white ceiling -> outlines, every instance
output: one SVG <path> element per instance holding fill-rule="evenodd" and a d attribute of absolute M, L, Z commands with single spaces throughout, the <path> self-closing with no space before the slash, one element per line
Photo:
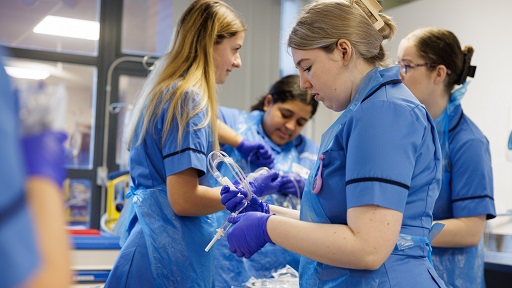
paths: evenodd
<path fill-rule="evenodd" d="M 10 46 L 22 48 L 33 48 L 54 51 L 70 52 L 93 56 L 96 54 L 97 46 L 97 41 L 83 40 L 63 37 L 43 35 L 33 33 L 32 30 L 45 16 L 51 15 L 74 18 L 85 20 L 95 21 L 99 21 L 99 0 L 0 0 L 0 42 Z M 58 68 L 67 72 L 69 76 L 66 80 L 72 82 L 76 79 L 84 82 L 83 76 L 77 76 L 72 74 L 84 71 L 78 71 L 71 65 L 61 64 Z M 408 3 L 416 0 L 382 0 L 378 2 L 383 6 L 384 10 Z M 124 36 L 135 38 L 130 43 L 136 43 L 141 41 L 138 35 L 145 35 L 143 31 L 131 31 Z M 148 3 L 141 4 L 147 0 L 124 0 L 126 5 L 128 3 L 146 5 L 152 5 Z M 132 22 L 137 22 L 137 15 L 130 15 Z M 67 73 L 61 73 L 61 78 Z M 107 0 L 110 1 L 124 1 L 122 0 Z M 142 26 L 139 30 L 143 30 Z"/>

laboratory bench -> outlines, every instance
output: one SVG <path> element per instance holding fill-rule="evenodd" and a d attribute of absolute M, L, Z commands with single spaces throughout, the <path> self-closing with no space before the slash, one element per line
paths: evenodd
<path fill-rule="evenodd" d="M 77 234 L 71 233 L 71 240 L 73 248 L 71 252 L 71 262 L 73 273 L 73 278 L 74 284 L 70 287 L 75 288 L 81 287 L 102 288 L 112 268 L 120 250 L 119 237 L 108 234 L 96 233 L 91 229 L 92 233 L 83 233 L 83 231 Z"/>
<path fill-rule="evenodd" d="M 84 232 L 82 231 L 71 235 L 73 249 L 71 254 L 72 258 L 72 267 L 74 274 L 73 278 L 75 283 L 70 287 L 74 288 L 102 288 L 111 270 L 120 250 L 119 237 L 108 234 L 103 234 L 99 232 Z M 484 239 L 485 245 L 485 276 L 486 288 L 508 288 L 512 287 L 512 235 L 503 235 L 490 233 L 486 233 Z"/>
<path fill-rule="evenodd" d="M 484 255 L 485 263 L 485 276 L 486 288 L 508 288 L 512 287 L 512 235 L 490 233 L 486 233 L 484 238 L 485 246 L 485 251 Z"/>

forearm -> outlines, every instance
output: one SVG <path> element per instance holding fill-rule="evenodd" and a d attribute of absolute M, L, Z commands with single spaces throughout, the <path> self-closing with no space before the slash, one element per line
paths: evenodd
<path fill-rule="evenodd" d="M 180 216 L 202 216 L 211 214 L 225 209 L 220 200 L 220 187 L 211 188 L 206 186 L 199 185 L 198 171 L 194 168 L 190 168 L 167 177 L 166 185 L 169 204 L 175 213 Z"/>
<path fill-rule="evenodd" d="M 171 206 L 175 213 L 181 216 L 203 216 L 218 212 L 225 209 L 220 200 L 220 187 L 211 188 L 206 186 L 198 185 L 196 190 L 189 190 L 185 192 L 182 198 L 173 202 L 173 201 L 170 202 Z"/>
<path fill-rule="evenodd" d="M 320 262 L 334 266 L 355 269 L 374 270 L 379 268 L 386 260 L 393 250 L 397 240 L 402 221 L 402 214 L 394 210 L 372 205 L 349 208 L 347 212 L 347 219 L 348 225 L 315 223 L 296 220 L 278 216 L 271 216 L 267 223 L 267 231 L 273 242 L 287 249 Z"/>
<path fill-rule="evenodd" d="M 286 208 L 279 206 L 274 205 L 270 205 L 270 212 L 274 214 L 292 219 L 299 220 L 300 218 L 300 211 Z"/>
<path fill-rule="evenodd" d="M 70 244 L 68 235 L 65 228 L 66 224 L 63 201 L 60 190 L 54 182 L 45 178 L 37 177 L 30 177 L 26 183 L 27 197 L 32 214 L 37 240 L 41 257 L 41 265 L 34 276 L 28 283 L 26 287 L 67 287 L 71 284 L 70 255 Z"/>
<path fill-rule="evenodd" d="M 239 146 L 243 139 L 243 137 L 230 127 L 223 122 L 217 119 L 219 143 L 220 141 L 220 143 L 228 145 L 235 148 Z"/>
<path fill-rule="evenodd" d="M 445 226 L 441 232 L 432 242 L 432 246 L 437 247 L 469 247 L 478 245 L 484 233 L 486 217 L 485 215 L 461 218 L 455 218 L 436 221 L 445 224 Z"/>
<path fill-rule="evenodd" d="M 212 188 L 205 186 L 199 185 L 198 188 L 197 195 L 195 195 L 195 199 L 191 199 L 190 214 L 189 216 L 202 216 L 207 215 L 218 212 L 225 209 L 220 200 L 220 186 Z"/>
<path fill-rule="evenodd" d="M 376 261 L 371 257 L 376 253 L 371 253 L 371 249 L 366 246 L 366 239 L 362 239 L 351 230 L 349 226 L 343 225 L 313 223 L 295 220 L 282 217 L 274 216 L 269 218 L 267 225 L 267 230 L 269 235 L 273 242 L 289 250 L 320 262 L 334 266 L 355 269 L 367 269 L 372 270 L 380 267 L 380 261 Z M 373 247 L 377 250 L 381 247 Z"/>

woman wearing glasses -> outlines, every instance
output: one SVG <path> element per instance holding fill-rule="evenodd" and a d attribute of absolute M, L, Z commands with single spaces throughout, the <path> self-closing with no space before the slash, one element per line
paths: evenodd
<path fill-rule="evenodd" d="M 443 176 L 441 191 L 434 208 L 434 221 L 440 222 L 446 225 L 440 234 L 433 241 L 432 259 L 436 270 L 448 287 L 485 287 L 483 272 L 483 234 L 486 220 L 496 217 L 493 195 L 493 183 L 489 142 L 477 126 L 463 113 L 460 102 L 468 86 L 467 77 L 474 77 L 476 67 L 470 65 L 474 47 L 467 46 L 462 49 L 456 36 L 451 31 L 435 28 L 423 28 L 412 32 L 399 43 L 398 54 L 402 81 L 425 106 L 435 121 L 443 154 Z"/>

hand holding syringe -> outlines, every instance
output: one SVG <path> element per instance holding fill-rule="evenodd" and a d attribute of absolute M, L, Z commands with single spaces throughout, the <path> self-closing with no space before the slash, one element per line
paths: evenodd
<path fill-rule="evenodd" d="M 222 225 L 218 228 L 216 229 L 216 233 L 214 237 L 205 249 L 207 253 L 213 245 L 220 237 L 225 236 L 225 234 L 232 224 L 226 219 Z M 241 203 L 243 203 L 242 207 L 240 208 L 236 211 L 232 213 L 231 213 L 230 217 L 238 215 L 240 211 L 242 211 L 247 205 L 248 202 L 249 201 L 245 200 Z M 228 187 L 229 185 L 231 189 L 236 189 L 230 181 L 230 186 L 228 183 Z"/>
<path fill-rule="evenodd" d="M 227 177 L 221 175 L 218 171 L 216 167 L 221 161 L 226 163 L 230 169 L 233 174 L 238 180 L 248 193 L 247 197 L 243 200 L 243 204 L 241 208 L 231 214 L 231 216 L 235 216 L 246 207 L 249 200 L 251 199 L 252 195 L 250 187 L 244 173 L 234 161 L 225 153 L 221 151 L 214 151 L 209 154 L 208 159 L 208 167 L 210 171 L 220 184 L 229 186 L 231 190 L 236 190 L 236 188 Z M 214 237 L 205 249 L 207 253 L 213 245 L 220 237 L 224 236 L 228 229 L 230 228 L 231 224 L 227 220 L 216 230 L 217 232 Z"/>

